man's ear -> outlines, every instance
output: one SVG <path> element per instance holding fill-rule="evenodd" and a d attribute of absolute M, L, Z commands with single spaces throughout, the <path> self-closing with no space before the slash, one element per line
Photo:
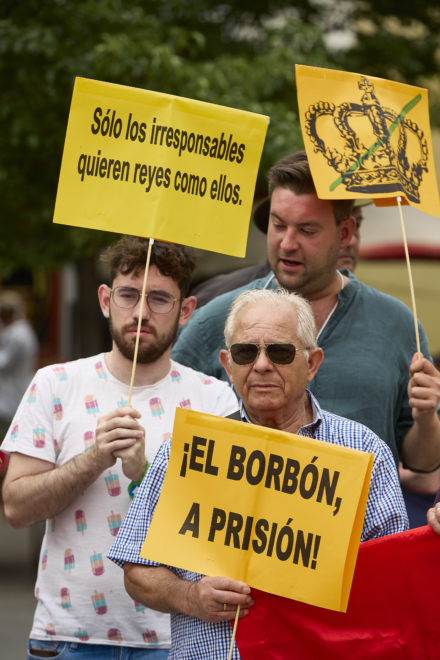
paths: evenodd
<path fill-rule="evenodd" d="M 219 360 L 221 364 L 225 370 L 230 380 L 231 384 L 233 384 L 232 370 L 231 369 L 229 355 L 229 351 L 224 349 L 223 348 L 220 352 L 219 356 Z"/>
<path fill-rule="evenodd" d="M 98 296 L 101 309 L 103 314 L 105 318 L 109 318 L 110 312 L 109 313 L 110 299 L 110 288 L 104 284 L 99 287 L 98 292 Z"/>
<path fill-rule="evenodd" d="M 308 367 L 308 371 L 307 382 L 311 382 L 315 376 L 319 368 L 323 361 L 324 357 L 324 351 L 320 348 L 316 348 L 309 351 Z"/>
<path fill-rule="evenodd" d="M 181 307 L 179 321 L 179 326 L 184 327 L 189 320 L 197 305 L 197 300 L 195 296 L 189 296 L 183 300 Z"/>
<path fill-rule="evenodd" d="M 356 219 L 352 216 L 348 216 L 341 224 L 339 227 L 340 233 L 340 250 L 348 246 L 351 240 L 356 229 Z"/>

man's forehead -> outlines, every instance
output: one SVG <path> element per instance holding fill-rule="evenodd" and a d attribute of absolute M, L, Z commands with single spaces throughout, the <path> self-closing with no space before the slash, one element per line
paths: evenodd
<path fill-rule="evenodd" d="M 270 216 L 275 216 L 283 220 L 285 215 L 293 214 L 303 221 L 309 222 L 319 222 L 328 217 L 329 220 L 334 220 L 333 209 L 330 200 L 322 200 L 314 193 L 304 193 L 298 194 L 287 188 L 278 187 L 272 192 L 270 211 Z"/>
<path fill-rule="evenodd" d="M 247 305 L 240 310 L 236 317 L 234 332 L 234 336 L 245 333 L 248 334 L 253 332 L 257 333 L 272 333 L 281 332 L 285 334 L 287 330 L 289 335 L 295 335 L 297 326 L 297 316 L 294 308 L 284 301 L 279 301 L 275 304 L 263 301 L 256 303 Z"/>
<path fill-rule="evenodd" d="M 178 289 L 177 283 L 169 276 L 164 276 L 154 264 L 149 267 L 147 282 L 147 290 L 158 289 L 169 291 L 170 290 Z M 129 286 L 141 289 L 145 272 L 145 268 L 136 274 L 134 271 L 129 273 L 118 273 L 115 278 L 113 286 Z"/>

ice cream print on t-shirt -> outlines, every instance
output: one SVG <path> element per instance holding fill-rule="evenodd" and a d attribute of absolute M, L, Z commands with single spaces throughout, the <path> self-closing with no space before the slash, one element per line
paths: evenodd
<path fill-rule="evenodd" d="M 120 514 L 116 514 L 115 515 L 113 511 L 111 511 L 111 515 L 106 517 L 108 518 L 107 519 L 111 535 L 115 537 L 116 537 L 120 527 L 121 527 L 122 523 L 121 515 Z"/>
<path fill-rule="evenodd" d="M 87 630 L 79 628 L 77 629 L 79 630 L 74 632 L 74 637 L 79 639 L 81 641 L 86 642 L 89 640 L 89 636 Z"/>
<path fill-rule="evenodd" d="M 161 420 L 161 416 L 165 414 L 164 411 L 162 404 L 161 399 L 157 397 L 156 397 L 149 400 L 150 409 L 153 416 L 153 417 L 157 417 L 158 416 Z"/>
<path fill-rule="evenodd" d="M 97 553 L 94 550 L 94 554 L 90 556 L 90 560 L 92 572 L 94 576 L 100 576 L 104 574 L 105 570 L 102 555 L 101 553 Z"/>
<path fill-rule="evenodd" d="M 64 570 L 69 572 L 70 575 L 71 571 L 71 570 L 75 568 L 75 561 L 73 551 L 69 548 L 65 550 L 64 557 Z"/>
<path fill-rule="evenodd" d="M 33 429 L 33 443 L 36 448 L 44 448 L 46 443 L 45 440 L 45 428 L 41 426 L 37 426 L 37 427 Z"/>
<path fill-rule="evenodd" d="M 116 628 L 113 628 L 108 630 L 107 636 L 109 641 L 115 641 L 119 643 L 122 642 L 122 636 L 120 631 Z"/>
<path fill-rule="evenodd" d="M 95 444 L 95 433 L 92 431 L 86 431 L 83 436 L 84 442 L 85 451 L 87 451 L 92 448 Z"/>
<path fill-rule="evenodd" d="M 29 406 L 36 401 L 37 387 L 38 386 L 34 383 L 30 388 L 28 396 L 26 402 Z"/>
<path fill-rule="evenodd" d="M 19 427 L 17 422 L 14 422 L 13 426 L 12 427 L 10 437 L 11 441 L 15 441 L 18 436 Z"/>
<path fill-rule="evenodd" d="M 91 598 L 96 614 L 101 615 L 105 614 L 108 610 L 104 595 L 103 593 L 99 593 L 95 590 L 94 594 Z"/>
<path fill-rule="evenodd" d="M 121 495 L 121 488 L 119 478 L 117 474 L 112 474 L 110 470 L 109 473 L 105 478 L 105 481 L 109 495 L 114 497 Z"/>
<path fill-rule="evenodd" d="M 70 592 L 68 588 L 61 588 L 61 593 L 60 591 L 61 599 L 61 605 L 63 609 L 67 610 L 68 613 L 71 608 L 72 608 L 70 596 Z"/>
<path fill-rule="evenodd" d="M 139 603 L 135 601 L 134 602 L 136 612 L 142 612 L 143 615 L 145 615 L 145 613 L 146 607 L 140 603 Z"/>
<path fill-rule="evenodd" d="M 107 373 L 106 373 L 102 363 L 102 361 L 98 361 L 95 365 L 96 372 L 98 376 L 98 378 L 103 379 L 107 382 Z"/>
<path fill-rule="evenodd" d="M 142 634 L 143 639 L 146 644 L 158 644 L 158 638 L 156 633 L 154 630 L 150 630 L 146 629 L 146 630 L 147 631 Z"/>
<path fill-rule="evenodd" d="M 52 369 L 56 377 L 59 381 L 63 381 L 67 380 L 68 376 L 64 366 L 60 365 L 58 365 Z"/>
<path fill-rule="evenodd" d="M 55 394 L 53 394 L 53 400 L 54 416 L 55 420 L 60 421 L 63 417 L 63 409 L 60 398 L 55 396 Z"/>
<path fill-rule="evenodd" d="M 182 378 L 182 377 L 178 371 L 174 369 L 171 372 L 171 376 L 172 382 L 177 382 L 179 385 Z"/>
<path fill-rule="evenodd" d="M 84 511 L 80 509 L 75 512 L 75 517 L 76 527 L 77 531 L 82 533 L 82 535 L 84 535 L 84 531 L 87 529 L 87 525 Z"/>
<path fill-rule="evenodd" d="M 54 439 L 55 460 L 56 461 L 57 461 L 61 452 L 60 446 L 59 445 L 56 439 Z"/>
<path fill-rule="evenodd" d="M 99 414 L 99 410 L 98 403 L 93 394 L 85 396 L 85 404 L 87 412 L 87 414 L 91 414 L 95 417 L 98 412 Z"/>

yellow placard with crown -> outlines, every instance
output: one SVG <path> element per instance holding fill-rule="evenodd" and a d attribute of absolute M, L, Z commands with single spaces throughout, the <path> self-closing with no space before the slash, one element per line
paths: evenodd
<path fill-rule="evenodd" d="M 76 78 L 64 149 L 54 217 L 54 222 L 64 224 L 153 238 L 240 257 L 245 257 L 248 232 L 257 174 L 268 125 L 269 118 L 261 115 L 161 93 L 102 82 Z"/>
<path fill-rule="evenodd" d="M 440 216 L 440 207 L 431 138 L 427 90 L 420 88 L 360 74 L 296 65 L 296 76 L 300 121 L 306 150 L 318 196 L 323 199 L 373 198 L 378 205 L 395 204 L 397 195 L 405 202 L 431 215 Z"/>

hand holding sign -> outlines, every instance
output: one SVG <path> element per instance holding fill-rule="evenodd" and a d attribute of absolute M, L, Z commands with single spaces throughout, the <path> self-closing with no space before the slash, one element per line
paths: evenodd
<path fill-rule="evenodd" d="M 413 357 L 410 367 L 410 380 L 408 386 L 408 390 L 409 402 L 412 409 L 413 417 L 415 421 L 421 421 L 437 420 L 437 410 L 440 400 L 440 373 L 430 361 L 425 358 L 419 358 L 417 352 Z"/>
<path fill-rule="evenodd" d="M 220 621 L 234 620 L 236 616 L 237 609 L 240 605 L 240 611 L 239 618 L 246 616 L 248 612 L 247 608 L 251 607 L 254 603 L 253 599 L 250 595 L 251 591 L 248 585 L 242 582 L 223 577 L 204 577 L 199 581 L 191 584 L 188 590 L 188 598 L 191 604 L 191 615 L 209 623 L 216 623 Z"/>
<path fill-rule="evenodd" d="M 112 467 L 116 462 L 117 457 L 123 458 L 123 470 L 125 475 L 134 481 L 140 478 L 145 468 L 145 431 L 138 423 L 136 419 L 141 417 L 140 413 L 129 407 L 119 408 L 99 417 L 97 422 L 95 443 L 86 455 L 101 471 Z"/>

